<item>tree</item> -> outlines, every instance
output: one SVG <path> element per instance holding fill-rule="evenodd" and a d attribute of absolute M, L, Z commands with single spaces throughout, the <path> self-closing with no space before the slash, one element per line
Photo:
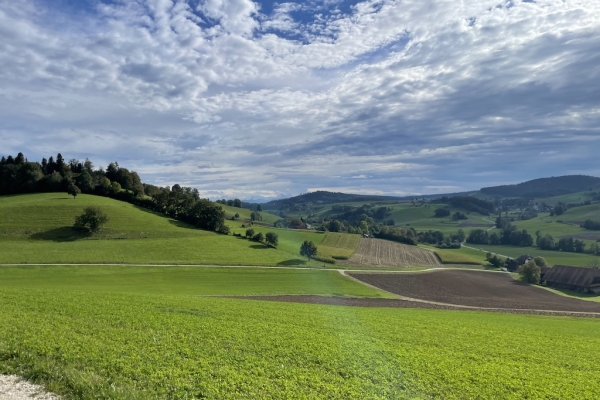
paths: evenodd
<path fill-rule="evenodd" d="M 277 247 L 278 243 L 278 236 L 276 233 L 272 232 L 268 232 L 266 235 L 265 240 L 267 244 L 273 247 Z"/>
<path fill-rule="evenodd" d="M 185 216 L 186 221 L 202 229 L 214 231 L 220 231 L 224 225 L 225 213 L 221 207 L 205 199 L 201 199 L 194 204 L 191 208 L 183 212 Z"/>
<path fill-rule="evenodd" d="M 533 284 L 539 284 L 540 280 L 541 272 L 541 268 L 534 262 L 536 261 L 532 261 L 528 263 L 520 266 L 518 270 L 519 275 L 521 280 L 526 283 Z"/>
<path fill-rule="evenodd" d="M 552 236 L 548 234 L 542 236 L 538 239 L 536 243 L 538 247 L 542 250 L 552 250 L 555 248 L 555 244 L 554 240 Z"/>
<path fill-rule="evenodd" d="M 252 238 L 254 241 L 261 242 L 264 240 L 264 236 L 262 232 L 257 232 Z"/>
<path fill-rule="evenodd" d="M 586 265 L 586 267 L 591 268 L 598 270 L 600 270 L 600 261 L 596 258 L 591 259 Z"/>
<path fill-rule="evenodd" d="M 93 207 L 86 207 L 81 215 L 76 218 L 74 226 L 78 228 L 86 229 L 93 233 L 98 231 L 109 219 L 107 215 L 103 213 L 99 207 L 91 206 Z"/>
<path fill-rule="evenodd" d="M 255 233 L 254 229 L 250 228 L 246 230 L 245 235 L 246 237 L 251 238 L 253 237 Z"/>
<path fill-rule="evenodd" d="M 263 211 L 261 204 L 258 204 L 256 208 L 256 211 L 261 212 Z"/>
<path fill-rule="evenodd" d="M 496 255 L 494 254 L 493 256 L 492 254 L 488 252 L 486 255 L 486 258 L 489 263 L 493 266 L 497 268 L 501 268 L 504 264 L 504 262 Z"/>
<path fill-rule="evenodd" d="M 239 213 L 236 213 L 234 216 L 235 219 L 239 219 L 240 217 Z"/>
<path fill-rule="evenodd" d="M 307 257 L 310 262 L 311 257 L 315 257 L 317 254 L 317 246 L 311 241 L 304 241 L 300 249 L 300 255 Z"/>
<path fill-rule="evenodd" d="M 74 198 L 75 199 L 78 194 L 81 194 L 81 190 L 71 181 L 68 186 L 67 192 L 68 194 L 73 196 Z"/>
<path fill-rule="evenodd" d="M 235 200 L 234 198 L 233 205 L 235 207 L 240 208 L 242 207 L 242 203 L 241 200 L 236 198 Z"/>
<path fill-rule="evenodd" d="M 548 266 L 546 261 L 544 258 L 540 256 L 536 256 L 535 258 L 534 256 L 534 261 L 538 266 L 542 267 L 546 267 Z"/>
<path fill-rule="evenodd" d="M 434 211 L 434 216 L 437 217 L 445 217 L 450 215 L 451 214 L 449 209 L 445 208 L 439 208 Z"/>

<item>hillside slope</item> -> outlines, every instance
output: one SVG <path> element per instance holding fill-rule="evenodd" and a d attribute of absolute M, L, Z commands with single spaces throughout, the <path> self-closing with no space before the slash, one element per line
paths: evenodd
<path fill-rule="evenodd" d="M 108 198 L 89 195 L 80 195 L 75 199 L 63 193 L 45 193 L 0 197 L 0 245 L 3 250 L 0 254 L 0 263 L 126 263 L 250 265 L 307 264 L 301 257 L 246 240 L 201 230 L 133 205 Z M 75 217 L 80 214 L 85 206 L 98 205 L 111 219 L 98 234 L 90 236 L 72 228 Z"/>

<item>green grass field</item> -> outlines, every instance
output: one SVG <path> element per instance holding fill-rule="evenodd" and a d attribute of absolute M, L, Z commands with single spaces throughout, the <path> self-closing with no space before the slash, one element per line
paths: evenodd
<path fill-rule="evenodd" d="M 476 245 L 466 244 L 469 246 L 483 250 L 482 254 L 485 256 L 485 252 L 490 252 L 505 255 L 513 258 L 517 258 L 521 255 L 528 254 L 532 256 L 540 256 L 544 258 L 550 266 L 561 264 L 561 265 L 584 266 L 596 257 L 591 255 L 565 252 L 540 250 L 536 247 L 525 247 L 503 246 L 481 245 Z"/>
<path fill-rule="evenodd" d="M 309 263 L 299 255 L 299 243 L 295 252 L 283 250 L 269 248 L 263 245 L 231 236 L 226 236 L 193 228 L 187 225 L 124 202 L 98 196 L 80 195 L 76 199 L 61 193 L 36 194 L 0 197 L 0 263 L 89 263 L 190 264 L 242 265 L 318 265 L 314 262 Z M 98 234 L 88 237 L 71 228 L 75 218 L 84 208 L 91 205 L 98 205 L 111 219 Z"/>
<path fill-rule="evenodd" d="M 311 294 L 329 296 L 367 297 L 391 297 L 385 293 L 360 284 L 346 278 L 336 271 L 309 269 L 251 268 L 175 267 L 124 266 L 26 266 L 0 267 L 0 288 L 47 289 L 88 292 L 108 292 L 175 295 L 258 295 Z"/>
<path fill-rule="evenodd" d="M 256 398 L 401 399 L 405 398 L 484 399 L 563 398 L 596 399 L 600 388 L 599 320 L 593 319 L 432 310 L 358 308 L 200 297 L 194 294 L 280 293 L 286 291 L 343 292 L 373 296 L 374 291 L 348 283 L 333 283 L 339 279 L 327 271 L 276 271 L 288 277 L 274 276 L 275 270 L 260 271 L 235 269 L 147 269 L 148 276 L 137 266 L 132 272 L 110 267 L 19 267 L 0 270 L 0 373 L 17 374 L 46 385 L 49 390 L 77 399 L 127 399 Z M 318 277 L 302 278 L 295 273 L 320 273 Z"/>
<path fill-rule="evenodd" d="M 225 211 L 226 215 L 226 219 L 229 219 L 239 213 L 239 219 L 246 221 L 250 221 L 253 210 L 248 209 L 244 208 L 240 208 L 219 204 L 220 207 Z M 259 212 L 263 220 L 257 221 L 257 223 L 261 223 L 267 225 L 272 225 L 281 218 L 271 213 L 264 211 Z"/>

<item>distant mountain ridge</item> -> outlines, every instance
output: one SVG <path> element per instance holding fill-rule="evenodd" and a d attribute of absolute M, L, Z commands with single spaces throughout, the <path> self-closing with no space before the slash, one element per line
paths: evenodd
<path fill-rule="evenodd" d="M 362 201 L 367 202 L 396 201 L 403 201 L 418 198 L 434 199 L 444 197 L 466 196 L 480 193 L 487 196 L 502 197 L 534 197 L 539 198 L 550 197 L 579 192 L 591 189 L 600 189 L 600 178 L 586 175 L 568 175 L 564 176 L 535 179 L 517 184 L 488 187 L 483 188 L 479 191 L 475 191 L 432 195 L 392 196 L 349 194 L 337 192 L 319 191 L 307 193 L 289 198 L 269 201 L 261 206 L 266 210 L 282 210 L 303 204 L 327 204 Z"/>
<path fill-rule="evenodd" d="M 325 204 L 360 201 L 370 202 L 375 201 L 396 201 L 401 200 L 404 198 L 392 196 L 366 195 L 354 194 L 348 194 L 337 192 L 319 191 L 315 191 L 285 199 L 273 200 L 263 204 L 263 209 L 275 210 L 284 209 L 299 203 L 318 203 Z"/>
<path fill-rule="evenodd" d="M 483 188 L 479 191 L 484 194 L 493 196 L 508 197 L 533 197 L 537 198 L 546 197 L 550 197 L 562 195 L 600 188 L 600 178 L 591 176 L 581 175 L 569 175 L 567 176 L 541 178 L 517 184 Z"/>

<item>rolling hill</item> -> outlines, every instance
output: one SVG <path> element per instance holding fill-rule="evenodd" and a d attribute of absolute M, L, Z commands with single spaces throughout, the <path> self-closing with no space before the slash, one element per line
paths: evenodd
<path fill-rule="evenodd" d="M 0 245 L 3 249 L 0 255 L 0 263 L 120 263 L 247 265 L 311 265 L 298 255 L 272 248 L 247 240 L 198 229 L 181 222 L 130 204 L 109 198 L 90 195 L 80 195 L 75 199 L 63 193 L 43 193 L 6 196 L 0 197 Z M 87 206 L 99 206 L 111 219 L 98 234 L 90 236 L 72 228 L 75 217 Z"/>

